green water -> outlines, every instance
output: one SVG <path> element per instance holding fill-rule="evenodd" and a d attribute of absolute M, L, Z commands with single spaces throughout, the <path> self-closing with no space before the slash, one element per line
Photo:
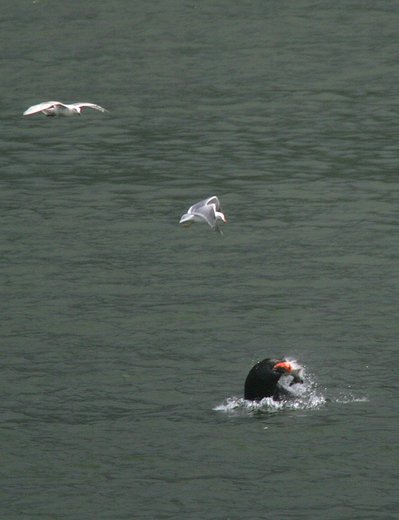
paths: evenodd
<path fill-rule="evenodd" d="M 2 59 L 0 164 L 1 198 L 1 390 L 2 394 L 0 508 L 2 519 L 112 520 L 147 519 L 249 520 L 258 519 L 393 520 L 397 514 L 397 449 L 398 235 L 397 118 L 399 66 L 397 61 L 399 8 L 396 2 L 225 2 L 51 2 L 6 2 L 1 22 Z M 244 380 L 253 363 L 265 357 L 287 355 L 306 365 L 307 391 L 289 406 L 252 409 L 241 402 Z M 222 238 L 204 225 L 181 230 L 177 222 L 191 203 L 218 194 L 228 219 Z M 88 111 L 78 118 L 21 117 L 27 106 L 51 99 L 67 102 L 90 101 L 108 108 L 108 114 Z"/>

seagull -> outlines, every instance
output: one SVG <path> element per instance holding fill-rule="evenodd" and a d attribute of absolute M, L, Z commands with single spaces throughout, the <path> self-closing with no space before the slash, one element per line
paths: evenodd
<path fill-rule="evenodd" d="M 223 235 L 222 231 L 218 225 L 220 221 L 227 222 L 225 215 L 220 211 L 221 209 L 220 202 L 217 196 L 212 196 L 191 206 L 181 218 L 179 223 L 183 226 L 188 227 L 194 222 L 205 222 L 213 229 Z"/>
<path fill-rule="evenodd" d="M 23 114 L 24 116 L 31 115 L 38 113 L 42 113 L 47 116 L 65 116 L 80 115 L 83 108 L 91 108 L 103 112 L 107 112 L 107 110 L 100 106 L 95 104 L 86 102 L 80 103 L 66 104 L 56 101 L 49 101 L 34 105 L 28 108 Z"/>

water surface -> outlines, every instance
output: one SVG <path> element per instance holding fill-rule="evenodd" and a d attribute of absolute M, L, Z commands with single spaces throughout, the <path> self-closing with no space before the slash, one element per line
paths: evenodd
<path fill-rule="evenodd" d="M 242 2 L 113 2 L 56 3 L 40 0 L 21 3 L 7 2 L 1 21 L 2 62 L 0 163 L 1 169 L 2 466 L 0 511 L 5 519 L 240 519 L 395 519 L 397 512 L 397 440 L 398 244 L 397 111 L 399 6 L 394 2 Z M 287 406 L 252 407 L 242 400 L 244 379 L 254 363 L 266 356 L 292 356 L 306 366 L 309 392 Z M 179 217 L 193 202 L 218 194 L 229 221 L 221 237 L 205 226 L 179 229 Z M 49 99 L 97 102 L 111 113 L 86 112 L 81 118 L 21 118 L 26 107 Z"/>

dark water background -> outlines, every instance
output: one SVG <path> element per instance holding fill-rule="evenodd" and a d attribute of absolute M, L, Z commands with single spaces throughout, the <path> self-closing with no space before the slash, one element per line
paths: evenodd
<path fill-rule="evenodd" d="M 0 509 L 2 519 L 74 520 L 183 519 L 219 520 L 288 519 L 397 519 L 398 510 L 398 279 L 398 166 L 399 4 L 395 1 L 151 1 L 36 1 L 2 1 L 0 22 L 1 310 L 2 333 L 1 350 Z M 296 357 L 307 369 L 307 387 L 291 406 L 251 409 L 241 400 L 246 373 L 256 361 L 270 355 Z M 229 220 L 222 238 L 204 225 L 180 230 L 177 221 L 190 204 L 216 193 Z M 81 118 L 64 119 L 20 116 L 28 106 L 51 99 L 67 102 L 90 101 L 109 108 L 108 115 L 88 110 Z"/>

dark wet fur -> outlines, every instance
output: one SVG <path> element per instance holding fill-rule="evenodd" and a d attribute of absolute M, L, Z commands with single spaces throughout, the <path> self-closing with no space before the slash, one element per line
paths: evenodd
<path fill-rule="evenodd" d="M 285 401 L 290 400 L 295 398 L 295 394 L 289 390 L 289 389 L 278 384 L 276 388 L 275 392 L 273 395 L 273 400 L 278 401 Z"/>
<path fill-rule="evenodd" d="M 294 394 L 279 384 L 279 380 L 282 375 L 288 375 L 290 374 L 284 374 L 285 371 L 273 370 L 273 367 L 282 360 L 266 358 L 253 366 L 247 376 L 244 387 L 244 398 L 253 401 L 259 401 L 266 397 L 271 397 L 275 400 L 282 400 L 292 398 Z M 304 382 L 299 373 L 295 373 L 291 375 L 292 377 L 291 385 Z"/>

